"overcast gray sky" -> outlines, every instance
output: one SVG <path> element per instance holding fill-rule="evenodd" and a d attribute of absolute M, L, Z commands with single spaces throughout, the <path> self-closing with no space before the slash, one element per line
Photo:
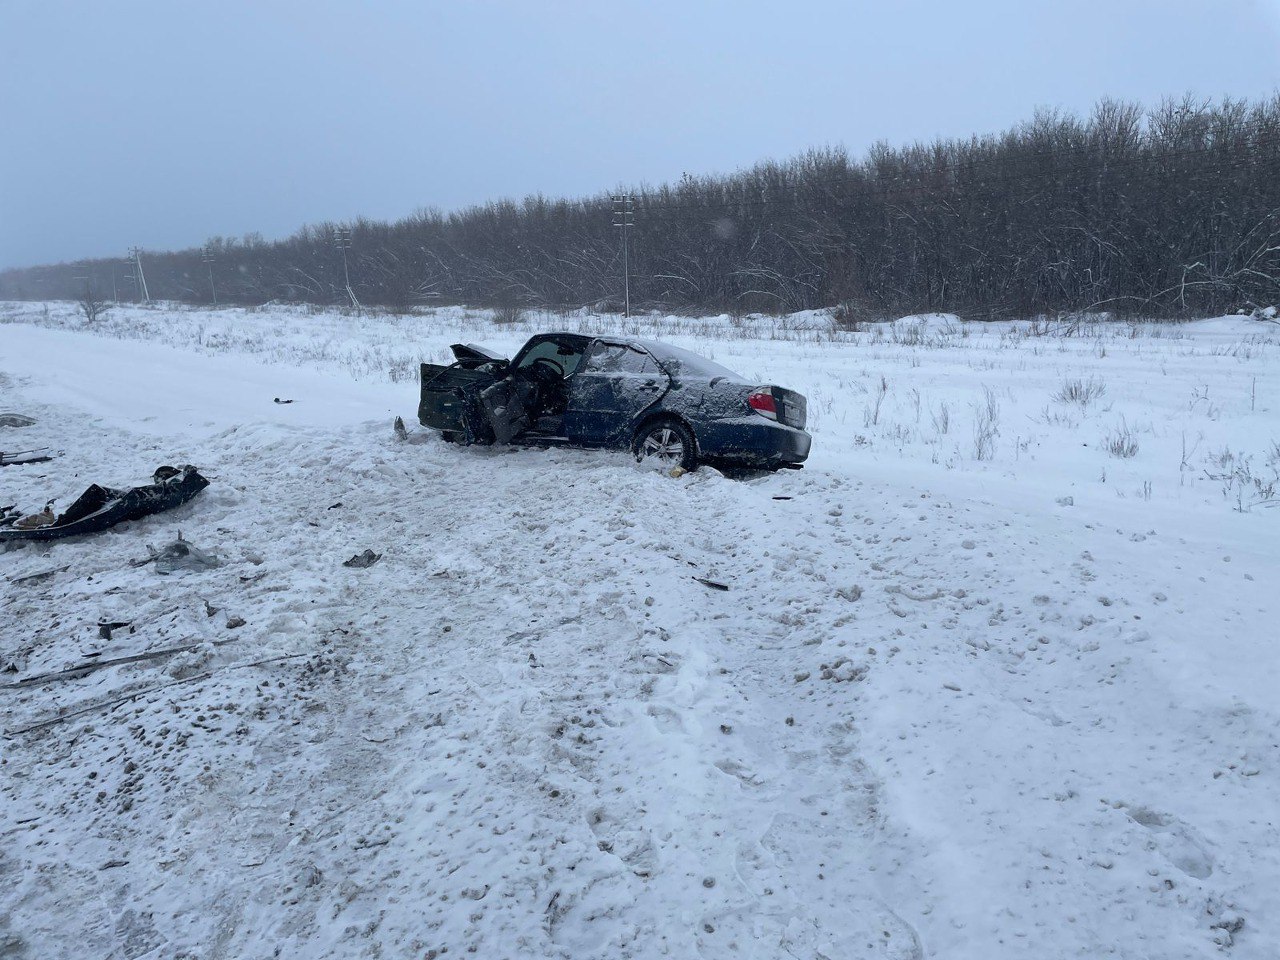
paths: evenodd
<path fill-rule="evenodd" d="M 0 267 L 123 253 L 131 244 L 153 249 L 197 246 L 213 235 L 283 237 L 305 223 L 353 217 L 398 218 L 425 206 L 451 209 L 504 196 L 593 194 L 622 184 L 659 183 L 690 173 L 726 172 L 812 147 L 842 143 L 857 153 L 879 138 L 893 143 L 1003 129 L 1046 105 L 1084 112 L 1103 95 L 1155 104 L 1163 95 L 1268 96 L 1280 89 L 1280 0 L 985 0 L 921 2 L 841 0 L 657 0 L 653 2 L 461 2 L 208 0 L 0 1 Z"/>

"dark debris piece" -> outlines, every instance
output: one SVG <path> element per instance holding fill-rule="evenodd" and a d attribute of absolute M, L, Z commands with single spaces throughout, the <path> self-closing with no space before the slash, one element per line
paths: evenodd
<path fill-rule="evenodd" d="M 382 554 L 376 554 L 370 549 L 366 549 L 361 553 L 354 555 L 348 560 L 343 562 L 343 567 L 356 568 L 366 568 L 370 567 L 381 559 Z"/>
<path fill-rule="evenodd" d="M 99 637 L 105 640 L 111 640 L 113 631 L 118 629 L 129 628 L 129 632 L 133 633 L 134 629 L 130 621 L 99 621 L 97 625 L 98 627 Z"/>
<path fill-rule="evenodd" d="M 712 589 L 723 591 L 727 591 L 731 588 L 728 585 L 700 577 L 694 577 L 692 579 Z"/>
<path fill-rule="evenodd" d="M 178 539 L 157 550 L 148 546 L 150 554 L 148 558 L 138 561 L 131 561 L 131 566 L 141 566 L 152 562 L 157 573 L 166 575 L 183 570 L 200 570 L 216 568 L 220 565 L 220 560 L 216 555 L 202 550 L 189 542 L 182 539 L 180 534 Z"/>
<path fill-rule="evenodd" d="M 188 501 L 209 484 L 193 465 L 179 467 L 161 466 L 153 473 L 153 483 L 122 491 L 93 484 L 62 514 L 49 522 L 27 527 L 25 520 L 20 519 L 12 526 L 0 530 L 0 543 L 10 540 L 49 540 L 100 532 L 122 522 L 137 519 L 174 508 Z"/>

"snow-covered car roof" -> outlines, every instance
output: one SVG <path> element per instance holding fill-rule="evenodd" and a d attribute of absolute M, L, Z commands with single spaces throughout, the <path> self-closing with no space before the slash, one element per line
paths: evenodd
<path fill-rule="evenodd" d="M 628 338 L 626 342 L 632 343 L 648 351 L 673 375 L 687 375 L 711 378 L 722 377 L 745 382 L 741 375 L 724 366 L 690 351 L 663 342 L 644 339 Z"/>

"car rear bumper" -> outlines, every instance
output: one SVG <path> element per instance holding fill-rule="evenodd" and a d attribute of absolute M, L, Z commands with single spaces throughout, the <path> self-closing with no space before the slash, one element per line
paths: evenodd
<path fill-rule="evenodd" d="M 708 460 L 721 460 L 764 467 L 773 467 L 802 464 L 807 458 L 811 449 L 812 438 L 806 431 L 753 415 L 749 417 L 707 421 L 699 425 L 696 431 L 701 458 Z"/>

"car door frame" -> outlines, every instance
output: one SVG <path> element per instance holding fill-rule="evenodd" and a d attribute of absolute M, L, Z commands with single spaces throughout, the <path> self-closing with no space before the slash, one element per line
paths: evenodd
<path fill-rule="evenodd" d="M 565 415 L 565 435 L 573 445 L 588 447 L 606 447 L 625 446 L 629 441 L 636 424 L 659 404 L 672 388 L 672 378 L 654 355 L 640 344 L 621 338 L 602 336 L 591 341 L 570 381 L 568 406 Z M 654 367 L 655 373 L 651 375 L 634 374 L 635 379 L 645 379 L 646 383 L 639 388 L 651 400 L 634 410 L 624 410 L 620 406 L 615 407 L 617 415 L 612 428 L 603 425 L 609 423 L 608 410 L 585 408 L 581 405 L 587 385 L 596 377 L 604 381 L 600 386 L 609 388 L 610 396 L 616 400 L 616 382 L 628 374 L 594 373 L 587 368 L 598 344 L 627 349 L 643 355 Z"/>

